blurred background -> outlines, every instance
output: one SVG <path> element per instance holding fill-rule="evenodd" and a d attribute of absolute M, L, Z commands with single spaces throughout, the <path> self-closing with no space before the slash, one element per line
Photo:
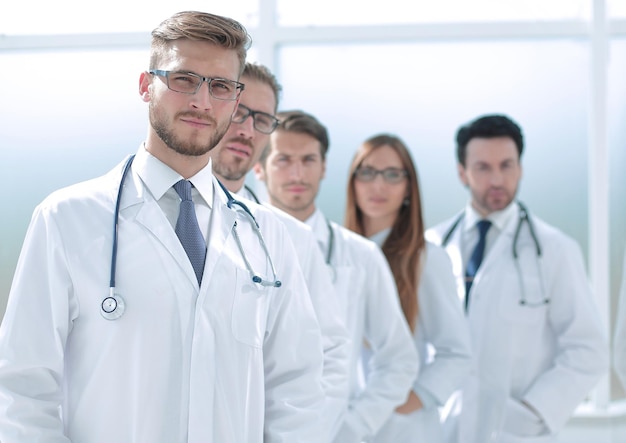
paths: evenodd
<path fill-rule="evenodd" d="M 427 226 L 454 215 L 469 198 L 456 175 L 454 136 L 459 126 L 485 113 L 505 113 L 521 124 L 526 140 L 520 198 L 536 214 L 575 238 L 583 248 L 593 289 L 611 335 L 626 240 L 626 0 L 387 0 L 383 3 L 369 0 L 240 0 L 236 2 L 185 0 L 175 2 L 110 0 L 102 2 L 32 0 L 0 3 L 0 196 L 4 214 L 0 221 L 0 313 L 2 317 L 21 245 L 34 207 L 54 189 L 105 173 L 128 154 L 135 152 L 146 134 L 147 110 L 138 93 L 139 74 L 147 69 L 150 31 L 175 11 L 195 9 L 229 16 L 243 22 L 254 40 L 248 57 L 273 69 L 284 89 L 279 109 L 301 109 L 316 115 L 328 128 L 331 141 L 327 169 L 318 204 L 331 219 L 342 223 L 348 165 L 356 148 L 366 138 L 382 131 L 399 135 L 411 148 L 420 176 Z M 568 441 L 609 441 L 626 422 L 623 390 L 612 375 L 601 383 L 573 420 Z M 593 440 L 579 440 L 582 429 L 599 428 Z M 263 196 L 263 186 L 250 176 L 248 182 Z"/>

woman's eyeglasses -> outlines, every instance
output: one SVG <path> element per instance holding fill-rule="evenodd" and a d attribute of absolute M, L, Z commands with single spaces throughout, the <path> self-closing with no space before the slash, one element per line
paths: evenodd
<path fill-rule="evenodd" d="M 406 170 L 392 167 L 380 170 L 369 167 L 358 167 L 354 173 L 354 178 L 362 182 L 373 182 L 378 174 L 383 177 L 384 181 L 390 184 L 396 184 L 402 182 L 406 178 L 408 174 Z"/>

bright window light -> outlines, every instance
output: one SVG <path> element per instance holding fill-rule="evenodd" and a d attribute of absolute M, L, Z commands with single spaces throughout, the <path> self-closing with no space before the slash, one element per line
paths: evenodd
<path fill-rule="evenodd" d="M 626 0 L 607 0 L 607 13 L 610 18 L 617 18 L 626 19 Z"/>
<path fill-rule="evenodd" d="M 441 0 L 434 1 L 430 0 L 384 0 L 384 4 L 379 0 L 322 0 L 306 1 L 278 0 L 279 24 L 286 26 L 299 26 L 316 25 L 320 26 L 341 25 L 357 25 L 403 23 L 424 23 L 504 21 L 533 21 L 575 19 L 588 19 L 591 15 L 592 0 Z M 623 0 L 612 0 L 618 2 L 623 2 Z"/>
<path fill-rule="evenodd" d="M 0 35 L 33 35 L 101 33 L 136 32 L 148 32 L 155 28 L 162 20 L 179 11 L 190 10 L 200 10 L 234 18 L 247 27 L 257 26 L 258 16 L 258 0 L 238 0 L 234 2 L 219 2 L 203 0 L 183 0 L 172 3 L 168 3 L 140 0 L 135 1 L 121 0 L 109 0 L 105 2 L 86 2 L 82 0 L 34 0 L 26 2 L 0 1 Z M 31 11 L 38 11 L 34 15 Z"/>

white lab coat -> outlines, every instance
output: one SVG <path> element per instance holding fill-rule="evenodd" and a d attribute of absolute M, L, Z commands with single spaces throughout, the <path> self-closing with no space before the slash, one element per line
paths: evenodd
<path fill-rule="evenodd" d="M 349 354 L 351 341 L 327 267 L 311 228 L 294 217 L 268 204 L 262 205 L 271 210 L 286 227 L 296 250 L 322 334 L 324 353 L 324 370 L 322 378 L 322 384 L 326 396 L 326 400 L 323 412 L 323 420 L 327 424 L 328 438 L 322 437 L 321 430 L 318 434 L 319 443 L 328 442 L 336 432 L 346 409 L 348 401 Z M 236 195 L 247 203 L 249 201 L 258 201 L 255 195 L 244 186 Z"/>
<path fill-rule="evenodd" d="M 417 353 L 407 324 L 402 313 L 394 281 L 388 264 L 382 252 L 375 243 L 331 221 L 334 237 L 331 257 L 332 273 L 334 277 L 334 285 L 347 326 L 352 338 L 352 346 L 350 352 L 350 403 L 342 425 L 335 438 L 335 443 L 353 443 L 370 440 L 392 413 L 395 408 L 404 402 L 417 375 L 418 365 Z M 318 210 L 306 222 L 312 228 L 325 256 L 328 248 L 329 232 L 324 215 Z M 368 379 L 364 380 L 360 360 L 362 346 L 365 339 L 373 349 Z"/>
<path fill-rule="evenodd" d="M 443 249 L 427 241 L 422 261 L 422 267 L 418 291 L 419 313 L 413 337 L 420 360 L 420 369 L 418 377 L 413 386 L 413 391 L 421 398 L 424 408 L 409 414 L 394 413 L 372 441 L 378 443 L 410 443 L 417 442 L 442 443 L 444 439 L 440 419 L 439 408 L 444 406 L 452 394 L 460 388 L 470 374 L 471 360 L 469 329 L 464 313 L 456 295 L 456 284 L 449 258 Z M 385 241 L 386 235 L 381 239 L 381 243 Z"/>
<path fill-rule="evenodd" d="M 595 301 L 591 293 L 580 248 L 571 238 L 536 217 L 530 216 L 544 255 L 539 261 L 527 224 L 523 223 L 518 241 L 519 263 L 521 274 L 517 272 L 512 252 L 514 234 L 519 220 L 519 209 L 515 203 L 514 213 L 485 257 L 475 277 L 470 293 L 471 301 L 468 314 L 475 367 L 446 425 L 453 431 L 451 442 L 474 443 L 544 443 L 556 441 L 556 436 L 577 406 L 597 383 L 608 367 L 608 345 Z M 459 298 L 464 299 L 464 268 L 460 246 L 465 216 L 452 235 L 446 249 L 452 260 Z M 439 244 L 457 216 L 427 231 L 427 239 Z M 524 280 L 526 300 L 537 305 L 519 305 L 522 294 L 520 274 Z M 521 402 L 526 401 L 540 414 L 542 421 Z M 460 417 L 455 415 L 456 407 L 460 407 Z M 545 298 L 550 300 L 548 304 L 539 303 Z"/>
<path fill-rule="evenodd" d="M 232 234 L 234 222 L 253 270 L 267 278 L 272 276 L 265 254 L 248 218 L 227 206 L 226 197 L 213 178 L 214 195 L 206 264 L 200 289 L 188 259 L 170 223 L 137 174 L 134 168 L 126 179 L 121 203 L 117 263 L 117 290 L 126 300 L 126 312 L 118 321 L 105 320 L 100 313 L 100 303 L 108 294 L 114 206 L 121 175 L 120 165 L 105 176 L 55 192 L 35 209 L 18 264 L 6 313 L 0 331 L 0 439 L 1 443 L 44 442 L 109 443 L 208 443 L 315 442 L 323 396 L 320 380 L 323 360 L 320 331 L 292 245 L 283 227 L 268 211 L 255 207 L 256 216 L 283 287 L 275 288 L 260 287 L 252 283 Z"/>
<path fill-rule="evenodd" d="M 622 280 L 619 297 L 618 306 L 615 322 L 615 328 L 613 344 L 613 363 L 614 369 L 624 389 L 626 389 L 626 253 L 625 251 L 623 266 Z"/>

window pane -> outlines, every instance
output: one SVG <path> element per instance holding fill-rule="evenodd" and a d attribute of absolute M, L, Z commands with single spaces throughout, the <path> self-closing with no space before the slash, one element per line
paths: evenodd
<path fill-rule="evenodd" d="M 3 104 L 0 108 L 0 119 L 3 123 L 0 133 L 0 175 L 5 183 L 14 185 L 0 187 L 0 201 L 4 202 L 4 214 L 0 222 L 0 315 L 4 313 L 4 306 L 23 239 L 34 207 L 48 194 L 57 188 L 100 175 L 113 167 L 127 155 L 135 152 L 146 136 L 147 104 L 141 101 L 138 89 L 139 75 L 148 63 L 148 51 L 52 52 L 48 53 L 16 52 L 0 54 L 0 66 L 12 66 L 11 71 L 0 70 L 0 96 Z M 18 197 L 13 190 L 18 181 L 23 187 L 23 193 Z M 19 84 L 9 75 L 20 73 Z M 76 72 L 69 81 L 67 72 Z M 103 71 L 102 66 L 117 68 Z"/>
<path fill-rule="evenodd" d="M 607 15 L 611 18 L 626 18 L 626 0 L 607 0 Z"/>
<path fill-rule="evenodd" d="M 523 156 L 524 174 L 519 195 L 532 211 L 576 238 L 585 251 L 587 243 L 587 150 L 588 44 L 583 41 L 517 41 L 508 42 L 431 43 L 427 44 L 297 46 L 285 47 L 280 53 L 279 75 L 285 90 L 280 109 L 298 108 L 313 113 L 329 128 L 331 142 L 326 177 L 322 186 L 319 203 L 328 216 L 340 223 L 343 219 L 348 166 L 356 147 L 366 138 L 380 132 L 390 132 L 398 135 L 411 147 L 420 173 L 426 222 L 429 226 L 454 214 L 466 203 L 468 196 L 457 177 L 453 138 L 460 125 L 484 113 L 506 113 L 519 122 L 525 132 L 527 147 Z M 382 84 L 387 86 L 383 89 L 374 87 Z"/>
<path fill-rule="evenodd" d="M 287 26 L 301 26 L 316 25 L 320 26 L 407 23 L 465 22 L 480 21 L 502 21 L 521 20 L 526 21 L 572 19 L 585 19 L 591 16 L 591 0 L 441 0 L 434 1 L 430 0 L 385 0 L 382 8 L 380 0 L 324 0 L 306 1 L 278 0 L 279 24 Z"/>
<path fill-rule="evenodd" d="M 168 6 L 162 2 L 147 1 L 109 0 L 105 2 L 86 2 L 82 0 L 34 0 L 29 2 L 7 1 L 0 2 L 0 34 L 15 35 L 67 34 L 113 32 L 149 32 L 163 20 L 176 12 L 186 10 L 200 10 L 231 17 L 239 21 L 246 27 L 256 26 L 258 19 L 258 0 L 239 0 L 235 2 L 208 2 L 204 0 L 182 0 Z M 34 9 L 37 14 L 31 14 Z"/>

